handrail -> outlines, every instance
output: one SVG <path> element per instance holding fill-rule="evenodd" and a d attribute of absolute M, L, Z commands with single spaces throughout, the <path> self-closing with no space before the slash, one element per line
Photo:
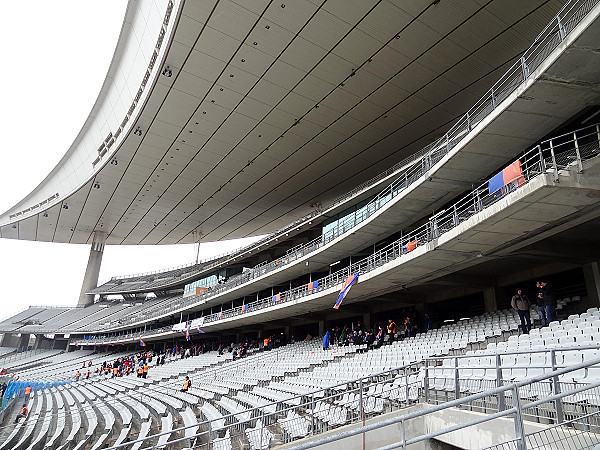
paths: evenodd
<path fill-rule="evenodd" d="M 364 274 L 404 255 L 411 253 L 406 244 L 415 243 L 415 248 L 437 239 L 443 234 L 455 228 L 466 220 L 489 207 L 534 178 L 545 173 L 551 173 L 556 182 L 559 175 L 559 171 L 571 167 L 573 163 L 582 168 L 582 162 L 597 155 L 600 148 L 600 124 L 592 124 L 568 134 L 573 138 L 545 149 L 538 145 L 524 152 L 519 160 L 523 177 L 495 192 L 489 192 L 489 181 L 485 182 L 441 213 L 434 216 L 426 223 L 415 229 L 402 233 L 402 237 L 367 257 L 317 280 L 318 288 L 310 290 L 308 284 L 278 293 L 280 298 L 275 303 L 271 296 L 248 303 L 244 312 L 239 306 L 204 316 L 206 324 L 219 320 L 229 318 L 275 306 L 338 286 L 350 275 L 358 272 Z M 171 314 L 204 303 L 211 298 L 249 282 L 283 266 L 294 262 L 317 250 L 356 226 L 374 214 L 405 189 L 407 178 L 402 178 L 393 183 L 375 198 L 373 208 L 362 212 L 355 212 L 352 221 L 344 221 L 341 225 L 342 229 L 337 228 L 322 236 L 304 245 L 295 252 L 268 263 L 261 263 L 253 269 L 234 277 L 222 284 L 214 285 L 201 295 L 180 298 L 178 303 L 165 311 L 164 305 L 159 307 L 159 315 Z M 158 316 L 151 308 L 135 322 L 126 325 L 141 324 Z"/>
<path fill-rule="evenodd" d="M 399 165 L 420 163 L 423 170 L 411 181 L 415 181 L 448 153 L 486 117 L 502 104 L 519 86 L 527 80 L 545 59 L 551 54 L 593 7 L 599 0 L 570 0 L 546 26 L 530 46 L 522 55 L 478 101 L 440 138 L 428 145 L 418 152 L 367 182 L 374 180 L 378 181 L 393 173 L 395 168 Z M 339 197 L 333 203 L 332 207 L 352 197 L 357 192 L 364 188 L 364 183 L 351 191 Z M 288 230 L 303 223 L 306 219 L 300 219 L 284 228 Z M 274 237 L 277 232 L 253 244 L 258 246 Z M 319 213 L 315 212 L 306 217 L 313 217 Z M 409 185 L 407 176 L 404 188 Z M 403 173 L 408 174 L 409 168 Z"/>

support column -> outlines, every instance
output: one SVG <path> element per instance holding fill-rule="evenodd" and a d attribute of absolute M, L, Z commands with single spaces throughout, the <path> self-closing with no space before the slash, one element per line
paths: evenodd
<path fill-rule="evenodd" d="M 583 270 L 584 276 L 588 299 L 587 302 L 588 307 L 600 307 L 600 270 L 598 262 L 593 262 L 583 266 Z"/>
<path fill-rule="evenodd" d="M 369 312 L 367 312 L 363 314 L 362 319 L 362 327 L 365 331 L 370 329 L 371 327 L 371 313 Z"/>
<path fill-rule="evenodd" d="M 321 336 L 325 334 L 325 320 L 321 320 L 318 322 L 319 336 Z"/>
<path fill-rule="evenodd" d="M 495 287 L 489 287 L 484 290 L 484 300 L 485 312 L 494 312 L 498 310 L 497 301 L 497 291 Z"/>
<path fill-rule="evenodd" d="M 84 307 L 93 304 L 94 298 L 94 294 L 85 294 L 89 291 L 97 287 L 98 280 L 102 259 L 106 237 L 105 232 L 95 231 L 93 235 L 93 240 L 86 270 L 83 281 L 79 299 L 77 306 L 80 307 Z"/>

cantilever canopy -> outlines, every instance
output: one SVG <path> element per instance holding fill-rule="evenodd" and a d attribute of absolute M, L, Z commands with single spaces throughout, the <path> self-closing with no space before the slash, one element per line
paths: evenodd
<path fill-rule="evenodd" d="M 57 242 L 90 243 L 95 229 L 107 233 L 107 244 L 168 244 L 236 238 L 269 232 L 287 224 L 396 163 L 439 136 L 492 85 L 520 53 L 524 51 L 565 2 L 559 1 L 482 0 L 402 1 L 295 0 L 291 2 L 214 0 L 174 2 L 162 49 L 138 113 L 123 129 L 123 135 L 103 160 L 86 166 L 87 173 L 73 189 L 28 206 L 36 191 L 0 217 L 0 237 Z M 137 64 L 130 45 L 121 39 L 109 73 L 127 73 L 130 66 Z M 109 141 L 103 136 L 81 136 L 77 139 L 97 143 L 89 151 L 96 156 Z M 57 177 L 51 174 L 38 189 L 51 192 Z M 60 163 L 64 167 L 77 167 L 69 153 Z M 129 20 L 140 19 L 130 3 Z M 100 102 L 112 101 L 100 95 Z"/>

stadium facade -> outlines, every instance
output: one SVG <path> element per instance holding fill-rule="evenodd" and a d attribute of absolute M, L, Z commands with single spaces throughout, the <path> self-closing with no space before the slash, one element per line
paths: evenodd
<path fill-rule="evenodd" d="M 399 322 L 409 315 L 419 330 L 427 313 L 437 325 L 507 309 L 517 286 L 534 298 L 536 281 L 550 281 L 558 298 L 579 299 L 578 309 L 600 306 L 598 226 L 600 207 L 598 36 L 600 8 L 596 1 L 383 1 L 205 2 L 149 0 L 129 3 L 119 41 L 104 85 L 86 123 L 63 159 L 32 193 L 0 217 L 0 238 L 92 244 L 78 308 L 32 307 L 0 323 L 4 348 L 107 351 L 116 345 L 138 349 L 140 341 L 161 351 L 174 342 L 239 342 L 271 336 L 321 336 L 329 329 L 349 322 L 370 329 L 392 317 Z M 154 273 L 115 277 L 97 287 L 104 245 L 150 245 L 201 242 L 259 235 L 265 238 L 229 254 Z"/>

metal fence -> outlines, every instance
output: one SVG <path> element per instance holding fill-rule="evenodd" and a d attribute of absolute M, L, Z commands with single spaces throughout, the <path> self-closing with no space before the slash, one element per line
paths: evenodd
<path fill-rule="evenodd" d="M 599 370 L 600 358 L 596 357 L 585 362 L 564 367 L 558 364 L 543 367 L 546 372 L 517 381 L 492 380 L 491 384 L 480 383 L 477 389 L 466 390 L 458 389 L 456 397 L 419 411 L 387 418 L 370 425 L 365 425 L 366 420 L 379 415 L 399 410 L 422 401 L 432 401 L 437 387 L 428 382 L 432 365 L 440 362 L 434 358 L 427 360 L 427 364 L 415 363 L 313 391 L 306 391 L 290 397 L 276 389 L 276 381 L 216 396 L 212 402 L 206 400 L 197 406 L 201 422 L 154 435 L 139 441 L 155 445 L 160 438 L 171 447 L 178 445 L 196 449 L 262 449 L 298 440 L 298 448 L 310 448 L 370 431 L 395 423 L 400 424 L 402 431 L 411 420 L 451 408 L 486 413 L 473 420 L 432 433 L 409 437 L 402 432 L 402 441 L 384 448 L 402 447 L 502 417 L 512 417 L 515 423 L 516 439 L 496 445 L 495 449 L 514 449 L 539 448 L 559 439 L 580 444 L 600 444 L 600 378 L 584 378 L 578 383 L 563 381 L 591 368 Z M 589 347 L 566 347 L 546 351 L 553 362 L 558 354 L 572 354 L 587 349 L 598 350 L 598 345 Z M 357 424 L 358 428 L 308 442 L 299 440 L 342 427 L 350 424 Z M 493 356 L 497 364 L 492 364 L 489 369 L 500 374 L 507 368 L 502 359 L 524 352 L 508 352 Z M 545 425 L 544 430 L 526 434 L 523 421 L 531 421 Z M 149 386 L 152 391 L 177 397 L 177 393 Z M 456 361 L 470 356 L 454 356 L 451 360 Z M 122 448 L 138 441 L 133 441 L 113 448 Z M 264 398 L 278 398 L 272 403 Z"/>
<path fill-rule="evenodd" d="M 354 218 L 354 226 L 361 222 L 374 212 L 373 208 L 383 206 L 382 199 L 390 199 L 418 179 L 446 155 L 472 130 L 507 99 L 512 92 L 523 83 L 582 20 L 598 2 L 598 0 L 570 0 L 544 29 L 526 51 L 486 93 L 483 97 L 462 116 L 447 133 L 421 150 L 333 201 L 327 209 L 331 209 L 396 172 L 401 171 L 397 179 L 374 199 L 360 218 Z M 252 244 L 252 246 L 259 246 L 288 231 L 297 227 L 321 214 L 321 210 L 312 213 L 303 218 Z M 323 238 L 329 241 L 349 230 L 346 224 L 330 235 Z M 215 267 L 224 261 L 218 260 L 204 268 Z M 296 254 L 290 261 L 281 260 L 282 264 L 298 259 Z M 311 247 L 317 243 L 313 241 L 306 246 Z M 238 285 L 249 280 L 241 279 Z M 259 271 L 258 277 L 265 271 Z M 277 268 L 270 264 L 271 269 Z"/>
<path fill-rule="evenodd" d="M 204 316 L 205 324 L 229 318 L 238 317 L 253 311 L 258 311 L 302 298 L 327 289 L 339 287 L 349 275 L 359 272 L 363 275 L 413 251 L 407 244 L 414 243 L 415 248 L 429 243 L 504 198 L 541 174 L 549 173 L 557 182 L 561 173 L 582 172 L 583 162 L 600 154 L 600 125 L 594 124 L 564 135 L 554 137 L 525 152 L 518 160 L 522 171 L 522 175 L 496 191 L 491 192 L 489 182 L 485 182 L 450 207 L 434 216 L 429 221 L 417 228 L 403 233 L 401 238 L 361 260 L 317 280 L 318 286 L 311 289 L 308 284 L 279 293 L 275 299 L 271 296 L 247 303 L 245 310 L 239 306 Z M 154 309 L 149 309 L 129 319 L 133 322 L 140 323 L 158 316 L 199 305 L 199 298 L 203 302 L 212 297 L 235 288 L 284 265 L 302 258 L 328 243 L 340 235 L 332 231 L 332 235 L 321 237 L 288 254 L 283 258 L 260 266 L 226 283 L 218 285 L 200 297 L 180 298 L 167 305 L 161 304 Z M 364 209 L 364 215 L 353 215 L 351 219 L 345 222 L 341 230 L 348 231 L 376 212 L 404 189 L 408 178 L 404 178 L 393 183 Z M 112 342 L 127 339 L 126 333 L 112 338 Z M 148 333 L 164 332 L 165 328 Z"/>

